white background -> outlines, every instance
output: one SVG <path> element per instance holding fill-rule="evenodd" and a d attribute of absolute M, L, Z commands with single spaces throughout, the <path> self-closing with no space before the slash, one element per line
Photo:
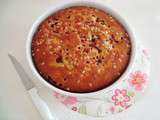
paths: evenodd
<path fill-rule="evenodd" d="M 25 43 L 26 39 L 29 29 L 36 18 L 49 8 L 53 6 L 62 2 L 67 2 L 70 0 L 7 0 L 0 0 L 0 120 L 41 120 L 39 114 L 31 103 L 30 99 L 26 95 L 26 93 L 20 79 L 12 65 L 12 64 L 7 55 L 9 52 L 13 55 L 22 63 L 28 74 L 32 75 L 28 67 L 25 56 Z M 98 2 L 102 2 L 113 9 L 121 15 L 127 22 L 132 28 L 136 35 L 136 39 L 142 41 L 145 46 L 149 49 L 151 57 L 151 72 L 150 83 L 146 94 L 143 99 L 139 101 L 127 111 L 115 117 L 115 120 L 160 120 L 160 57 L 160 0 L 102 0 Z M 92 118 L 86 118 L 87 120 Z M 63 109 L 62 112 L 63 115 Z"/>

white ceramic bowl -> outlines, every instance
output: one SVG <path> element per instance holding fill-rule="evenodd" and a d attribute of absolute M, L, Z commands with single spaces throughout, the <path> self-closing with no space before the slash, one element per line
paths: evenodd
<path fill-rule="evenodd" d="M 33 73 L 37 78 L 38 81 L 40 82 L 49 89 L 57 92 L 61 94 L 66 95 L 78 97 L 84 97 L 93 96 L 105 93 L 111 90 L 117 86 L 118 84 L 119 86 L 119 79 L 124 80 L 125 78 L 128 74 L 132 68 L 133 62 L 134 64 L 136 49 L 136 44 L 135 39 L 133 33 L 130 29 L 130 28 L 122 18 L 115 12 L 111 9 L 106 6 L 99 3 L 86 1 L 73 1 L 75 2 L 70 2 L 62 4 L 55 6 L 47 11 L 41 16 L 37 19 L 31 28 L 29 32 L 28 37 L 26 44 L 26 53 L 29 64 L 30 67 Z M 38 72 L 36 69 L 32 60 L 31 52 L 31 48 L 32 38 L 34 34 L 37 29 L 37 28 L 41 22 L 53 13 L 54 13 L 61 9 L 73 6 L 81 6 L 79 5 L 85 6 L 89 6 L 94 7 L 100 9 L 109 13 L 119 21 L 124 27 L 128 33 L 131 40 L 131 46 L 132 44 L 131 51 L 131 58 L 127 68 L 126 69 L 122 75 L 114 83 L 109 86 L 106 86 L 106 88 L 93 92 L 87 93 L 75 93 L 69 92 L 59 89 L 56 87 L 52 85 L 45 80 L 44 79 Z"/>

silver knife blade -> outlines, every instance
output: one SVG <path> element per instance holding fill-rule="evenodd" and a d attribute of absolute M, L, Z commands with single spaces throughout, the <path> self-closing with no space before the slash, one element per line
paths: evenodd
<path fill-rule="evenodd" d="M 21 79 L 22 82 L 26 90 L 29 90 L 35 87 L 34 83 L 33 83 L 27 74 L 22 66 L 15 57 L 10 54 L 8 54 L 8 56 L 10 59 L 16 71 Z"/>

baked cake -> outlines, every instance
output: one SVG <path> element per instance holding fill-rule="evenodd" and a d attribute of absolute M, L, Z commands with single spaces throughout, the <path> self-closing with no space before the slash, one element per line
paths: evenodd
<path fill-rule="evenodd" d="M 116 81 L 122 74 L 125 70 L 128 64 L 130 59 L 131 49 L 131 43 L 128 34 L 123 26 L 112 16 L 108 13 L 96 8 L 84 6 L 75 6 L 60 10 L 55 13 L 51 15 L 40 24 L 35 33 L 33 37 L 32 44 L 32 55 L 33 61 L 37 70 L 44 79 L 51 84 L 63 90 L 72 92 L 81 93 L 91 92 L 99 90 L 104 88 L 110 85 Z"/>

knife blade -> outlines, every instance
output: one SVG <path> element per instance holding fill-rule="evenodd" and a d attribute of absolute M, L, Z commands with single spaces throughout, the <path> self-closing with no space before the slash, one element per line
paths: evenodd
<path fill-rule="evenodd" d="M 31 80 L 20 63 L 19 63 L 15 57 L 10 54 L 8 54 L 8 56 L 10 59 L 13 65 L 21 80 L 25 88 L 28 93 L 28 94 L 32 100 L 32 102 L 35 106 L 39 112 L 41 116 L 44 120 L 58 120 L 55 116 L 54 114 L 54 117 L 46 103 L 42 99 L 38 93 L 38 91 L 35 86 L 35 85 Z"/>
<path fill-rule="evenodd" d="M 17 61 L 15 57 L 10 54 L 8 54 L 9 58 L 10 58 L 13 65 L 21 80 L 26 90 L 29 90 L 35 87 L 35 85 L 34 84 L 26 73 L 24 69 L 21 64 Z"/>

